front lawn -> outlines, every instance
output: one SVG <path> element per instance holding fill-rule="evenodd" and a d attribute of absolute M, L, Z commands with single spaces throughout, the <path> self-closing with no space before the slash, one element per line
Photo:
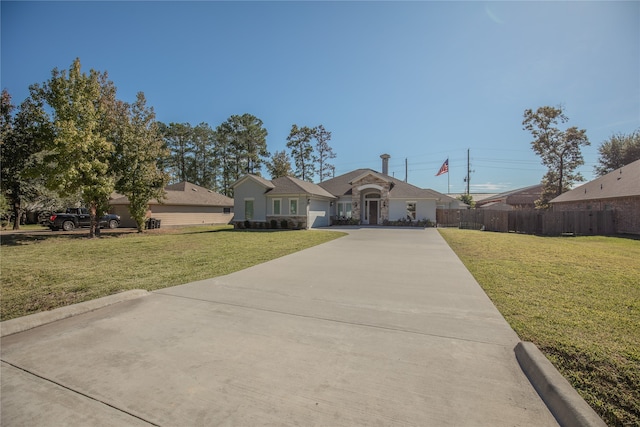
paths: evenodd
<path fill-rule="evenodd" d="M 161 232 L 114 234 L 104 234 L 98 239 L 89 239 L 83 236 L 60 235 L 7 238 L 3 235 L 1 251 L 1 284 L 0 319 L 5 320 L 97 298 L 131 289 L 153 290 L 227 274 L 338 238 L 345 233 L 326 231 L 275 231 L 249 232 L 235 231 L 227 227 L 195 227 Z"/>
<path fill-rule="evenodd" d="M 602 237 L 543 237 L 515 234 L 452 229 L 440 229 L 441 234 L 460 258 L 522 340 L 534 342 L 587 401 L 610 426 L 623 426 L 640 425 L 640 241 L 622 238 Z"/>

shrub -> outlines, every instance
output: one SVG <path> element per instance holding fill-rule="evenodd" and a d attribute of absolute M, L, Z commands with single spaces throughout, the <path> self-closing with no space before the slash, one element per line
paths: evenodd
<path fill-rule="evenodd" d="M 270 222 L 271 227 L 272 229 L 276 229 L 278 228 L 277 225 L 277 220 L 273 219 Z"/>
<path fill-rule="evenodd" d="M 286 219 L 282 219 L 284 220 L 281 220 L 281 228 L 284 229 L 288 229 L 288 221 Z"/>

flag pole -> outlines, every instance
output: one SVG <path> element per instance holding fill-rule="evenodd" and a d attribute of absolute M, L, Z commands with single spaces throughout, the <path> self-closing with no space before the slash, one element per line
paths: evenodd
<path fill-rule="evenodd" d="M 439 176 L 445 173 L 447 173 L 448 181 L 448 193 L 450 193 L 450 184 L 449 165 L 449 159 L 448 157 L 442 165 L 438 172 L 435 176 Z"/>

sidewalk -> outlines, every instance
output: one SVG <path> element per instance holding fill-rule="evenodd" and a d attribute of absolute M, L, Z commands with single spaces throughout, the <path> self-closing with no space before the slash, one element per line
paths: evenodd
<path fill-rule="evenodd" d="M 226 276 L 170 288 L 2 338 L 1 425 L 121 426 L 126 425 L 198 426 L 281 425 L 326 426 L 549 426 L 558 425 L 521 370 L 513 351 L 519 339 L 435 229 L 352 229 L 346 237 Z"/>

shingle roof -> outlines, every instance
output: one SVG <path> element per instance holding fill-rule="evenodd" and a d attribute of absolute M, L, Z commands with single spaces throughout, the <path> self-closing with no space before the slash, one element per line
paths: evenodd
<path fill-rule="evenodd" d="M 335 196 L 351 195 L 351 186 L 350 182 L 358 176 L 363 174 L 365 171 L 369 171 L 369 169 L 358 169 L 339 176 L 317 184 Z"/>
<path fill-rule="evenodd" d="M 499 202 L 503 202 L 510 205 L 514 205 L 534 203 L 534 201 L 540 197 L 543 187 L 541 183 L 534 185 L 505 192 L 493 195 L 476 201 L 478 207 L 484 207 L 490 203 Z"/>
<path fill-rule="evenodd" d="M 214 206 L 233 207 L 233 199 L 200 186 L 186 182 L 179 183 L 170 185 L 165 187 L 166 195 L 162 202 L 165 205 L 179 205 L 202 206 Z M 121 197 L 110 201 L 111 205 L 128 205 L 129 201 L 127 197 Z M 158 204 L 157 199 L 152 199 L 149 204 Z"/>
<path fill-rule="evenodd" d="M 430 189 L 422 189 L 406 182 L 387 175 L 383 175 L 378 172 L 371 169 L 357 169 L 347 173 L 318 184 L 332 194 L 339 197 L 342 196 L 351 195 L 352 183 L 353 181 L 362 177 L 367 174 L 372 174 L 385 180 L 392 183 L 392 187 L 389 193 L 389 198 L 408 199 L 412 198 L 419 199 L 435 199 L 437 200 L 449 197 Z"/>
<path fill-rule="evenodd" d="M 627 197 L 640 196 L 640 159 L 625 166 L 567 192 L 551 200 L 550 203 L 557 203 L 577 201 L 604 199 Z"/>
<path fill-rule="evenodd" d="M 275 187 L 268 192 L 269 195 L 282 194 L 301 194 L 301 193 L 324 197 L 331 198 L 336 198 L 323 188 L 316 184 L 298 179 L 290 176 L 281 177 L 271 180 L 271 182 Z"/>

